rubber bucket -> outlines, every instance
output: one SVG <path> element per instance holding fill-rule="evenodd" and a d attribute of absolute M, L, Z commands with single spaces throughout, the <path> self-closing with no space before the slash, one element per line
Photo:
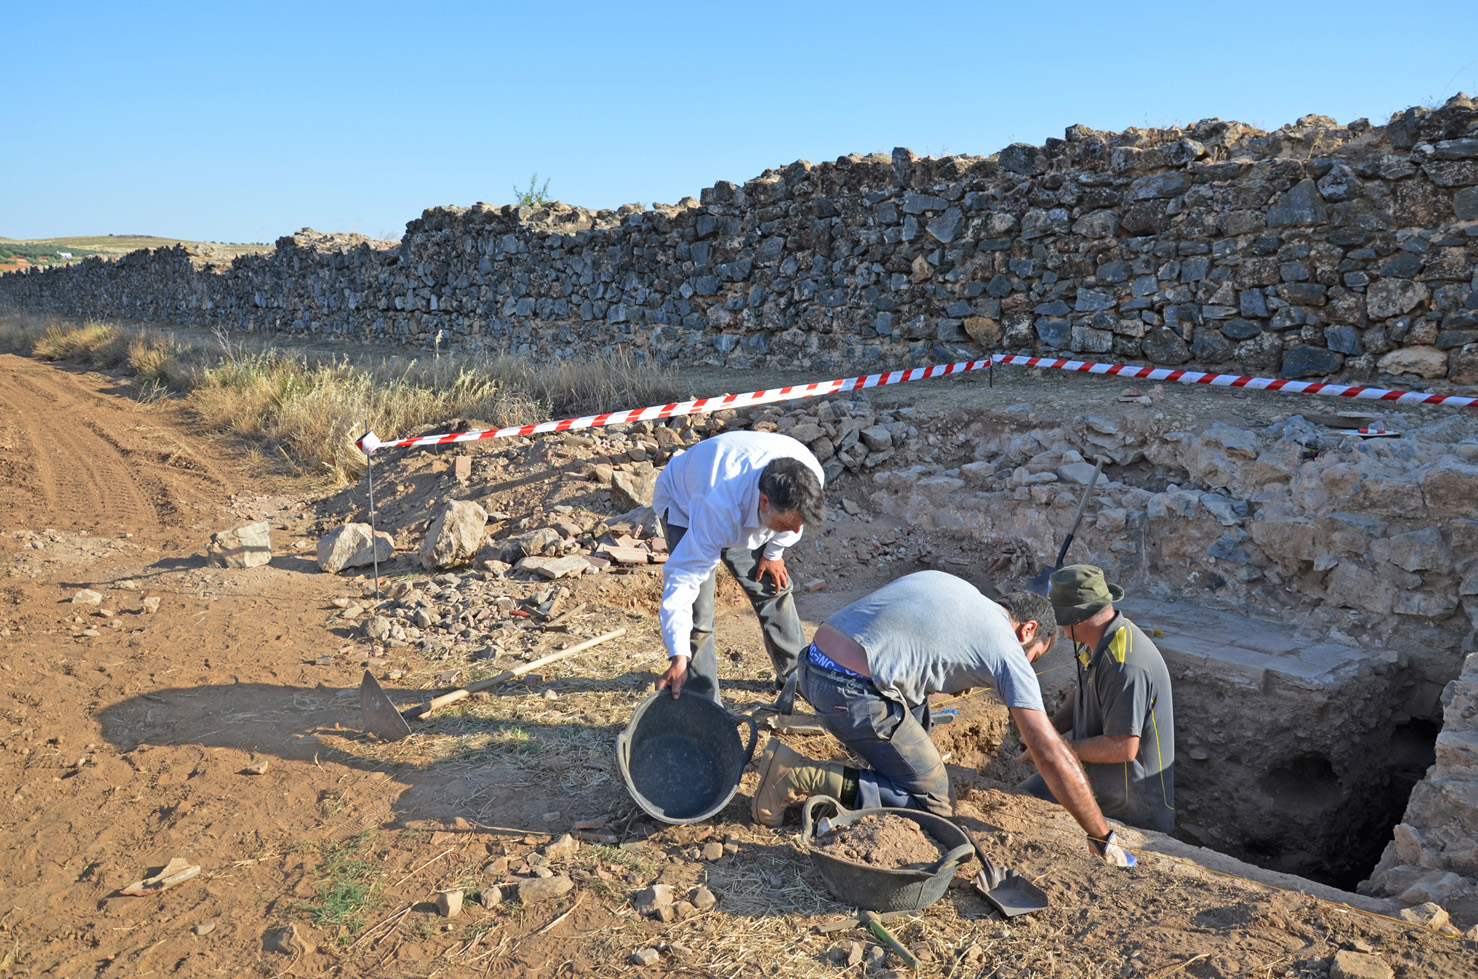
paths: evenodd
<path fill-rule="evenodd" d="M 818 869 L 829 891 L 842 902 L 871 911 L 910 911 L 922 909 L 942 897 L 958 869 L 974 857 L 974 847 L 960 828 L 942 817 L 918 810 L 877 807 L 847 810 L 836 800 L 827 796 L 813 796 L 804 806 L 801 838 L 808 848 L 813 865 Z M 931 866 L 922 869 L 880 868 L 832 856 L 816 845 L 817 837 L 867 816 L 892 814 L 914 821 L 948 852 Z M 814 810 L 826 804 L 838 811 L 835 817 L 815 820 Z"/>
<path fill-rule="evenodd" d="M 735 794 L 744 768 L 752 756 L 758 736 L 753 717 L 732 714 L 708 698 L 690 694 L 674 699 L 668 691 L 660 690 L 648 697 L 637 708 L 628 726 L 617 738 L 618 763 L 630 795 L 646 812 L 665 823 L 682 824 L 704 821 L 725 807 Z M 741 722 L 749 726 L 748 746 L 743 743 L 736 727 Z"/>

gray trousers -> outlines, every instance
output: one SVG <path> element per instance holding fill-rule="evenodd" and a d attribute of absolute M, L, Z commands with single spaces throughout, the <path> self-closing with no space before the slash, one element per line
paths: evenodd
<path fill-rule="evenodd" d="M 926 704 L 908 710 L 903 703 L 884 697 L 869 679 L 823 668 L 803 658 L 800 665 L 802 693 L 815 709 L 822 723 L 837 739 L 871 766 L 859 770 L 858 806 L 920 809 L 946 818 L 953 815 L 949 778 L 943 759 L 928 734 L 932 717 Z"/>
<path fill-rule="evenodd" d="M 750 601 L 758 618 L 765 646 L 775 671 L 777 687 L 795 671 L 798 655 L 807 643 L 794 603 L 791 586 L 778 591 L 771 577 L 760 583 L 754 575 L 764 550 L 735 547 L 722 551 L 721 561 L 733 575 Z M 714 639 L 716 568 L 702 584 L 693 605 L 693 626 L 689 641 L 691 658 L 688 677 L 683 690 L 720 702 L 720 695 Z M 669 551 L 674 551 L 688 529 L 668 522 L 664 513 L 662 522 Z"/>

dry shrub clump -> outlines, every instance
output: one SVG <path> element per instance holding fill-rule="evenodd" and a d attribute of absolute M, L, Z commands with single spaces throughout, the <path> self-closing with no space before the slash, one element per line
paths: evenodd
<path fill-rule="evenodd" d="M 94 367 L 103 368 L 115 367 L 127 361 L 127 345 L 114 327 L 103 323 L 89 322 L 79 328 L 70 329 L 58 324 L 49 324 L 34 345 L 34 355 L 45 360 L 84 360 Z"/>
<path fill-rule="evenodd" d="M 367 368 L 348 361 L 314 362 L 276 350 L 226 359 L 206 371 L 189 400 L 207 424 L 218 425 L 242 437 L 278 448 L 302 470 L 325 475 L 336 481 L 352 479 L 364 470 L 364 460 L 353 442 L 369 428 L 388 440 L 422 427 L 460 418 L 476 418 L 494 426 L 537 421 L 546 405 L 520 391 L 510 389 L 468 367 L 455 367 L 448 357 L 427 368 L 412 361 L 400 368 L 389 362 Z"/>
<path fill-rule="evenodd" d="M 533 423 L 552 417 L 670 402 L 680 397 L 677 379 L 670 371 L 625 353 L 548 362 L 503 356 L 440 354 L 429 360 L 340 354 L 332 358 L 236 339 L 217 329 L 212 343 L 180 339 L 163 327 L 144 329 L 90 321 L 82 324 L 51 318 L 0 316 L 0 351 L 81 363 L 97 369 L 123 369 L 134 374 L 140 400 L 182 396 L 206 424 L 258 445 L 268 457 L 284 457 L 298 472 L 341 484 L 361 475 L 366 461 L 353 442 L 370 428 L 386 441 L 440 426 L 491 427 Z"/>

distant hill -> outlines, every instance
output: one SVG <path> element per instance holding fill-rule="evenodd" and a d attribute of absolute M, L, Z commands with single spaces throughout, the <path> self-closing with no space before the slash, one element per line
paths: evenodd
<path fill-rule="evenodd" d="M 0 237 L 0 272 L 33 265 L 59 264 L 92 256 L 115 257 L 137 250 L 166 247 L 180 244 L 212 249 L 223 258 L 230 259 L 242 254 L 271 251 L 273 246 L 260 243 L 209 243 L 146 235 L 102 235 L 49 238 L 45 239 L 13 239 Z"/>

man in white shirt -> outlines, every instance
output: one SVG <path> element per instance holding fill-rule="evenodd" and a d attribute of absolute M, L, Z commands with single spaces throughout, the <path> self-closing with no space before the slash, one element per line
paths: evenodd
<path fill-rule="evenodd" d="M 746 431 L 726 433 L 704 440 L 671 460 L 658 477 L 652 506 L 663 523 L 670 554 L 664 569 L 664 584 L 659 621 L 670 665 L 657 684 L 677 697 L 685 691 L 720 701 L 714 640 L 714 590 L 718 563 L 725 563 L 755 608 L 779 688 L 795 670 L 798 654 L 807 644 L 794 604 L 783 552 L 799 540 L 805 525 L 819 526 L 824 518 L 824 472 L 814 455 L 797 439 L 774 433 Z"/>

